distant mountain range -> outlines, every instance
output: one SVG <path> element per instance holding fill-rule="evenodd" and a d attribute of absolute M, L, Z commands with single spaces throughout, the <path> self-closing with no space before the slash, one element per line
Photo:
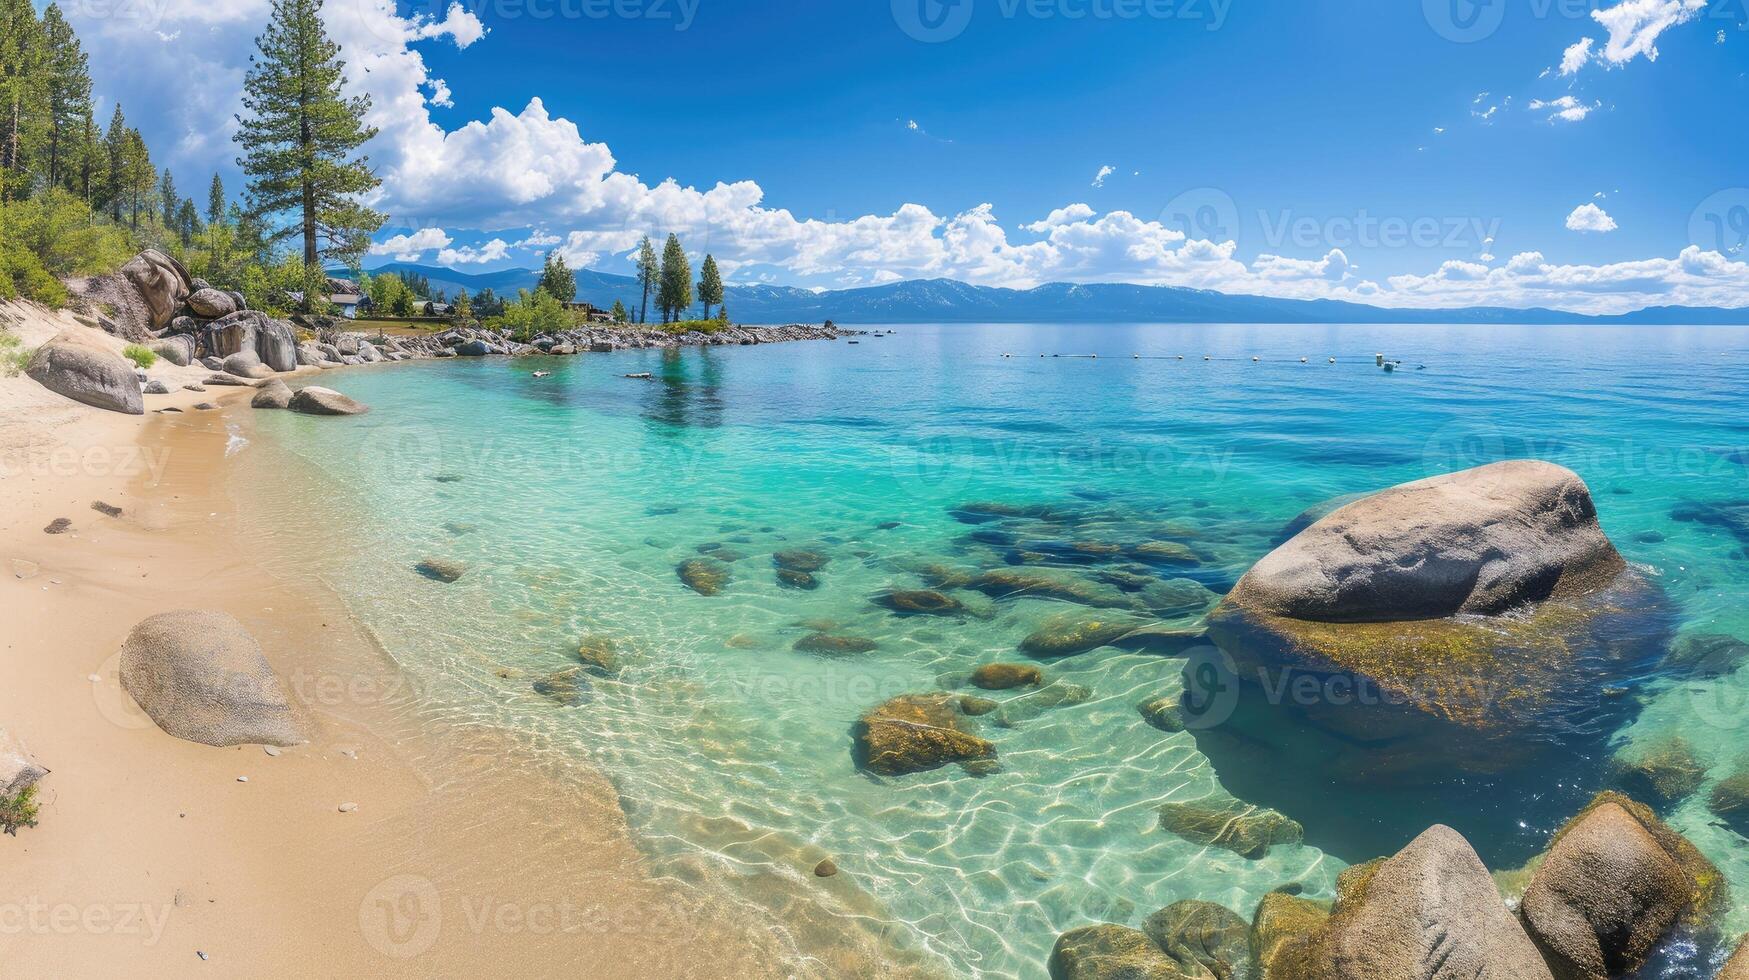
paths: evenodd
<path fill-rule="evenodd" d="M 736 322 L 760 324 L 833 321 L 845 324 L 963 322 L 1380 323 L 1749 325 L 1749 308 L 1653 307 L 1621 315 L 1591 316 L 1541 308 L 1476 307 L 1446 310 L 1393 309 L 1338 301 L 1281 299 L 1184 288 L 1119 284 L 1047 284 L 1025 290 L 971 285 L 948 279 L 906 281 L 877 286 L 819 292 L 787 286 L 728 286 L 725 303 Z M 478 274 L 397 262 L 370 271 L 420 274 L 451 296 L 463 287 L 472 295 L 486 288 L 508 298 L 538 282 L 539 270 L 514 269 Z M 618 299 L 636 314 L 641 293 L 634 277 L 577 269 L 578 299 L 606 309 Z"/>

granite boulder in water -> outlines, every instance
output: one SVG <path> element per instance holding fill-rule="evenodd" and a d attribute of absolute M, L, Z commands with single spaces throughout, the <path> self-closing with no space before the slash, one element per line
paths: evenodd
<path fill-rule="evenodd" d="M 996 757 L 996 746 L 974 734 L 957 697 L 948 694 L 900 695 L 863 714 L 856 727 L 857 753 L 861 767 L 875 773 L 892 776 L 932 770 L 951 763 L 993 763 Z"/>

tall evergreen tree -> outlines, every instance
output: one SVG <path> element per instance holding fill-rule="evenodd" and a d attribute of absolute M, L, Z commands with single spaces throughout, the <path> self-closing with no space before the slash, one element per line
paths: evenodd
<path fill-rule="evenodd" d="M 636 261 L 637 274 L 642 290 L 642 299 L 639 318 L 639 324 L 647 323 L 647 313 L 650 295 L 655 291 L 660 279 L 660 267 L 655 250 L 649 236 L 645 234 L 640 244 L 639 256 Z"/>
<path fill-rule="evenodd" d="M 717 266 L 712 255 L 707 254 L 702 265 L 698 289 L 698 297 L 704 307 L 704 319 L 710 320 L 712 306 L 724 302 L 724 285 Z"/>
<path fill-rule="evenodd" d="M 206 214 L 206 219 L 209 224 L 217 224 L 224 219 L 226 211 L 226 200 L 223 182 L 219 174 L 214 172 L 210 186 Z"/>
<path fill-rule="evenodd" d="M 541 277 L 536 288 L 549 294 L 563 303 L 571 303 L 575 301 L 577 287 L 574 273 L 568 267 L 562 253 L 555 250 L 547 255 Z"/>
<path fill-rule="evenodd" d="M 176 187 L 170 170 L 166 167 L 162 173 L 159 188 L 159 196 L 158 211 L 165 226 L 174 230 L 181 199 Z"/>
<path fill-rule="evenodd" d="M 76 149 L 83 134 L 83 123 L 90 113 L 92 88 L 88 59 L 76 35 L 56 3 L 49 3 L 42 16 L 42 35 L 45 47 L 46 127 L 44 174 L 50 186 L 77 189 Z"/>
<path fill-rule="evenodd" d="M 0 114 L 0 196 L 0 201 L 28 192 L 30 183 L 28 158 L 43 117 L 46 100 L 44 63 L 46 48 L 41 25 L 29 0 L 0 0 Z"/>
<path fill-rule="evenodd" d="M 124 135 L 123 163 L 122 167 L 129 213 L 130 226 L 137 231 L 142 210 L 146 211 L 149 219 L 153 193 L 157 182 L 155 169 L 151 161 L 148 149 L 139 131 L 130 127 Z"/>
<path fill-rule="evenodd" d="M 178 235 L 184 248 L 189 248 L 192 244 L 194 237 L 198 234 L 200 221 L 198 209 L 192 199 L 184 199 L 177 211 L 175 226 Z"/>
<path fill-rule="evenodd" d="M 239 162 L 248 178 L 249 212 L 260 219 L 289 213 L 295 220 L 267 236 L 270 243 L 300 237 L 309 295 L 322 275 L 322 259 L 332 257 L 356 267 L 385 218 L 361 204 L 358 197 L 380 185 L 367 157 L 356 152 L 378 132 L 361 122 L 372 106 L 368 95 L 347 96 L 339 47 L 327 36 L 321 18 L 322 0 L 273 0 L 270 24 L 256 42 L 258 50 L 245 81 L 244 106 L 248 117 L 239 116 L 240 129 L 235 138 L 245 153 Z"/>
<path fill-rule="evenodd" d="M 121 223 L 126 207 L 129 130 L 122 106 L 118 101 L 104 137 L 103 157 L 105 162 L 102 198 L 110 213 L 112 220 Z"/>
<path fill-rule="evenodd" d="M 74 190 L 83 198 L 88 208 L 95 210 L 97 193 L 104 176 L 105 152 L 101 138 L 101 133 L 96 124 L 91 106 L 86 104 L 79 125 L 73 169 Z"/>
<path fill-rule="evenodd" d="M 663 313 L 665 323 L 678 320 L 692 303 L 692 275 L 690 266 L 677 236 L 671 233 L 668 238 L 662 254 L 660 280 L 658 291 L 658 305 Z"/>

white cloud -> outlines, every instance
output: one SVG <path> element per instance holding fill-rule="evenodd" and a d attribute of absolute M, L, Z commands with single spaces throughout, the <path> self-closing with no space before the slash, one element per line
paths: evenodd
<path fill-rule="evenodd" d="M 1566 229 L 1583 233 L 1607 233 L 1617 229 L 1617 225 L 1613 218 L 1597 205 L 1592 203 L 1586 203 L 1574 209 L 1568 216 L 1565 223 Z"/>
<path fill-rule="evenodd" d="M 447 248 L 439 252 L 437 259 L 438 264 L 446 266 L 487 263 L 504 259 L 511 246 L 502 239 L 495 238 L 485 244 L 477 247 L 465 246 L 458 248 Z"/>
<path fill-rule="evenodd" d="M 1691 246 L 1672 259 L 1657 258 L 1600 265 L 1553 265 L 1539 252 L 1520 253 L 1503 266 L 1476 276 L 1473 269 L 1443 269 L 1428 276 L 1391 276 L 1389 304 L 1443 307 L 1498 305 L 1517 307 L 1545 306 L 1591 313 L 1621 313 L 1653 305 L 1680 305 L 1740 307 L 1749 302 L 1749 264 Z"/>
<path fill-rule="evenodd" d="M 1021 227 L 1025 230 L 1038 234 L 1044 234 L 1054 227 L 1075 222 L 1081 222 L 1093 217 L 1096 212 L 1086 203 L 1075 203 L 1062 208 L 1054 209 L 1046 218 Z"/>
<path fill-rule="evenodd" d="M 1105 179 L 1116 171 L 1111 165 L 1105 165 L 1100 167 L 1091 185 L 1096 188 L 1104 187 Z"/>
<path fill-rule="evenodd" d="M 1598 57 L 1612 67 L 1621 66 L 1642 55 L 1655 62 L 1659 54 L 1654 42 L 1666 29 L 1694 20 L 1706 7 L 1708 0 L 1623 0 L 1613 7 L 1592 11 L 1591 17 L 1608 31 L 1609 37 Z"/>
<path fill-rule="evenodd" d="M 1555 110 L 1549 117 L 1551 121 L 1580 122 L 1593 111 L 1601 107 L 1601 102 L 1586 104 L 1579 101 L 1573 96 L 1567 95 L 1551 101 L 1532 100 L 1527 107 L 1535 112 L 1546 109 Z"/>
<path fill-rule="evenodd" d="M 1569 76 L 1575 74 L 1590 60 L 1593 46 L 1595 42 L 1592 37 L 1585 37 L 1567 48 L 1564 52 L 1561 61 L 1559 71 L 1562 76 Z"/>
<path fill-rule="evenodd" d="M 442 228 L 426 227 L 409 234 L 399 234 L 384 241 L 372 245 L 369 250 L 370 255 L 391 255 L 398 261 L 408 262 L 417 261 L 425 252 L 446 247 L 454 240 Z"/>

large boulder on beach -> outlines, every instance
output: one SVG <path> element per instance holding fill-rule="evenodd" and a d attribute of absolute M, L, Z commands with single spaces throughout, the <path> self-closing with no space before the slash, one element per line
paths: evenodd
<path fill-rule="evenodd" d="M 256 380 L 272 378 L 274 371 L 263 363 L 253 350 L 243 350 L 225 357 L 222 369 L 227 373 L 238 377 Z"/>
<path fill-rule="evenodd" d="M 297 391 L 287 405 L 292 411 L 307 415 L 330 416 L 360 415 L 370 411 L 367 406 L 331 389 L 317 386 L 308 386 Z"/>
<path fill-rule="evenodd" d="M 1329 918 L 1314 930 L 1291 938 L 1270 951 L 1267 980 L 1552 980 L 1551 972 L 1528 935 L 1506 907 L 1490 874 L 1467 841 L 1450 827 L 1433 826 L 1388 860 L 1349 868 L 1338 883 L 1338 900 Z"/>
<path fill-rule="evenodd" d="M 0 798 L 14 797 L 31 787 L 49 771 L 40 765 L 19 740 L 0 727 Z"/>
<path fill-rule="evenodd" d="M 959 698 L 946 694 L 898 696 L 863 714 L 855 729 L 858 763 L 868 771 L 889 776 L 933 770 L 951 763 L 993 763 L 996 757 L 996 746 L 974 734 L 969 719 L 965 717 Z"/>
<path fill-rule="evenodd" d="M 237 311 L 238 306 L 230 295 L 209 287 L 195 290 L 187 298 L 186 303 L 196 316 L 214 319 L 224 317 Z"/>
<path fill-rule="evenodd" d="M 133 364 L 84 336 L 69 331 L 61 334 L 34 351 L 26 367 L 26 374 L 49 390 L 81 403 L 109 411 L 137 415 L 144 414 L 141 386 Z"/>
<path fill-rule="evenodd" d="M 1405 484 L 1339 507 L 1271 552 L 1246 573 L 1210 617 L 1209 636 L 1229 656 L 1247 687 L 1336 679 L 1362 696 L 1290 704 L 1308 723 L 1335 733 L 1357 749 L 1389 743 L 1391 777 L 1423 779 L 1438 771 L 1503 772 L 1557 741 L 1611 730 L 1595 716 L 1632 711 L 1626 701 L 1607 702 L 1601 692 L 1622 676 L 1650 668 L 1662 656 L 1671 626 L 1669 607 L 1658 587 L 1628 567 L 1602 531 L 1587 486 L 1572 472 L 1550 463 L 1520 459 Z"/>
<path fill-rule="evenodd" d="M 256 409 L 268 409 L 272 410 L 289 408 L 294 393 L 282 380 L 274 379 L 261 386 L 251 400 L 251 406 Z"/>
<path fill-rule="evenodd" d="M 1561 980 L 1600 980 L 1637 971 L 1661 939 L 1677 924 L 1704 925 L 1728 904 L 1723 875 L 1683 837 L 1664 824 L 1646 806 L 1620 794 L 1604 793 L 1558 832 L 1527 886 L 1520 908 L 1524 924 Z"/>
<path fill-rule="evenodd" d="M 162 730 L 181 739 L 219 747 L 247 744 L 286 746 L 304 742 L 286 691 L 256 641 L 236 619 L 225 613 L 202 611 L 177 611 L 152 616 L 136 626 L 123 645 L 120 663 L 121 685 Z"/>
<path fill-rule="evenodd" d="M 298 365 L 297 337 L 293 327 L 284 321 L 275 320 L 260 311 L 239 310 L 212 322 L 209 326 L 217 354 L 224 358 L 241 352 L 252 354 L 273 371 L 281 373 L 295 370 Z"/>
<path fill-rule="evenodd" d="M 191 292 L 191 279 L 179 262 L 157 249 L 145 249 L 122 267 L 121 274 L 137 291 L 149 314 L 151 329 L 162 329 L 173 319 Z"/>
<path fill-rule="evenodd" d="M 191 365 L 194 361 L 196 353 L 196 346 L 194 338 L 188 335 L 172 335 L 148 343 L 148 348 L 161 358 L 174 365 L 184 367 Z"/>

